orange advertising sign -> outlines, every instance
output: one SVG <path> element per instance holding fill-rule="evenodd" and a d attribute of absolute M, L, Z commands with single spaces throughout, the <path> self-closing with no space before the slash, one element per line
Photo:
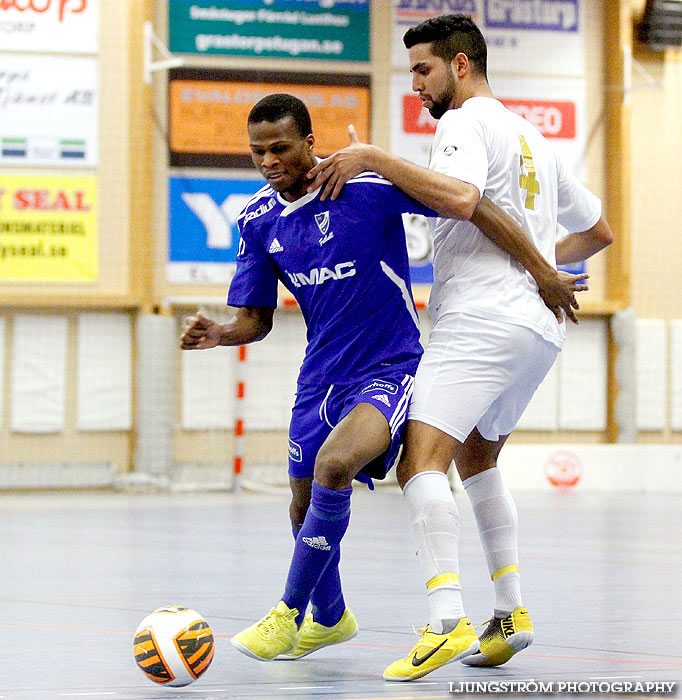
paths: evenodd
<path fill-rule="evenodd" d="M 368 85 L 357 84 L 319 84 L 309 77 L 309 84 L 269 81 L 199 79 L 171 76 L 169 87 L 169 144 L 171 155 L 171 165 L 186 165 L 214 167 L 247 167 L 251 165 L 247 128 L 247 117 L 252 107 L 264 96 L 274 93 L 289 93 L 301 99 L 309 109 L 316 141 L 315 151 L 318 156 L 324 157 L 348 145 L 347 125 L 354 124 L 361 141 L 370 141 L 370 93 Z M 355 76 L 361 83 L 366 81 L 365 76 Z"/>

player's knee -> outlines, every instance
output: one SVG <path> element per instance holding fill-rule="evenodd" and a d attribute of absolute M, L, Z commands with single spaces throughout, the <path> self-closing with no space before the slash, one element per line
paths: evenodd
<path fill-rule="evenodd" d="M 341 489 L 351 485 L 354 474 L 349 461 L 337 453 L 332 452 L 321 454 L 319 453 L 315 464 L 314 477 L 316 482 L 327 488 L 334 489 Z"/>

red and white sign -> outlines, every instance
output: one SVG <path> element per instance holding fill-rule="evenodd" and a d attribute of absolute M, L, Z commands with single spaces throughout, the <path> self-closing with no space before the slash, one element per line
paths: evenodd
<path fill-rule="evenodd" d="M 83 53 L 95 54 L 98 50 L 98 26 L 99 0 L 0 0 L 0 45 L 3 51 L 26 52 Z"/>
<path fill-rule="evenodd" d="M 581 459 L 576 453 L 566 450 L 559 450 L 550 454 L 545 463 L 544 468 L 545 475 L 550 484 L 556 488 L 564 490 L 570 489 L 576 486 L 580 480 L 583 474 L 583 467 Z"/>
<path fill-rule="evenodd" d="M 507 99 L 500 99 L 507 108 L 530 122 L 548 139 L 574 139 L 576 135 L 576 103 L 567 101 L 531 100 Z"/>

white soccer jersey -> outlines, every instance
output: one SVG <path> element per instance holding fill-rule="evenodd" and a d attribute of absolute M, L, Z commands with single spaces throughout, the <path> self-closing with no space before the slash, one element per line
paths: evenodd
<path fill-rule="evenodd" d="M 587 230 L 597 223 L 601 214 L 601 202 L 565 169 L 550 144 L 532 124 L 507 109 L 495 98 L 475 97 L 466 100 L 461 108 L 447 111 L 439 121 L 432 148 L 429 168 L 472 184 L 518 222 L 531 237 L 542 255 L 555 266 L 556 220 L 571 232 Z M 444 313 L 459 312 L 528 327 L 560 348 L 565 337 L 565 323 L 559 325 L 551 311 L 542 302 L 535 282 L 525 269 L 468 221 L 438 218 L 430 220 L 434 236 L 434 278 L 429 307 L 434 324 Z"/>

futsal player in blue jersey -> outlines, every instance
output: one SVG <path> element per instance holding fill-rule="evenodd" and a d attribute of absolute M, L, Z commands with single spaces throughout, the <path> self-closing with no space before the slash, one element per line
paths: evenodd
<path fill-rule="evenodd" d="M 383 479 L 396 459 L 412 391 L 413 377 L 422 353 L 417 317 L 410 290 L 409 267 L 401 212 L 437 215 L 373 172 L 364 172 L 348 181 L 342 195 L 333 201 L 320 201 L 319 191 L 307 192 L 307 173 L 316 162 L 310 117 L 304 104 L 294 96 L 268 95 L 253 108 L 247 121 L 253 163 L 268 182 L 249 202 L 238 219 L 240 238 L 236 273 L 229 290 L 228 304 L 238 309 L 232 321 L 221 325 L 199 314 L 186 320 L 181 343 L 182 349 L 202 349 L 223 345 L 236 345 L 261 340 L 271 330 L 280 282 L 295 296 L 307 325 L 307 347 L 299 378 L 289 431 L 289 472 L 292 495 L 290 514 L 296 543 L 283 597 L 265 618 L 234 636 L 231 643 L 245 654 L 261 660 L 302 657 L 322 647 L 352 639 L 358 624 L 344 601 L 339 574 L 340 542 L 348 526 L 353 478 L 372 486 L 372 478 Z M 485 200 L 475 214 L 481 227 L 503 228 L 497 208 Z M 567 286 L 557 282 L 555 290 L 565 303 L 573 295 Z M 305 615 L 309 602 L 313 612 Z"/>

